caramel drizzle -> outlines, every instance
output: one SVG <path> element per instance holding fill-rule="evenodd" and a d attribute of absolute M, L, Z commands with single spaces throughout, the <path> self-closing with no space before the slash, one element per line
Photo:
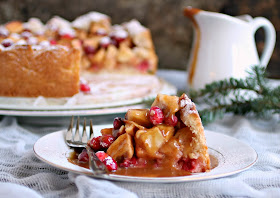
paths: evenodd
<path fill-rule="evenodd" d="M 196 37 L 193 54 L 192 61 L 190 64 L 189 73 L 188 82 L 191 86 L 192 85 L 195 71 L 196 70 L 197 60 L 198 52 L 200 44 L 200 40 L 201 34 L 199 27 L 194 17 L 197 13 L 201 11 L 202 10 L 190 7 L 186 7 L 184 10 L 184 15 L 189 18 L 192 22 L 194 26 L 196 34 Z"/>

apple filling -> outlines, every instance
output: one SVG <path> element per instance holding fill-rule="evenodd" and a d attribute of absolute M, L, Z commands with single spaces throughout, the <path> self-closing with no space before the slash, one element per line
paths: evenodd
<path fill-rule="evenodd" d="M 113 164 L 105 165 L 115 174 L 145 176 L 170 176 L 187 175 L 191 173 L 205 172 L 210 170 L 210 161 L 208 153 L 203 129 L 199 115 L 193 102 L 184 93 L 181 97 L 158 94 L 150 109 L 131 109 L 127 111 L 124 119 L 118 117 L 114 119 L 113 128 L 101 129 L 102 136 L 96 137 L 90 140 L 88 144 L 91 148 L 97 152 L 97 156 L 105 154 L 112 158 Z M 87 156 L 82 152 L 78 157 Z"/>

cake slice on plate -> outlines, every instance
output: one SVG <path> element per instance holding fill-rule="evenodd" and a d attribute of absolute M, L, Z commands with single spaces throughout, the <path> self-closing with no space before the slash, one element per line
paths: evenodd
<path fill-rule="evenodd" d="M 111 162 L 116 166 L 115 161 L 119 168 L 115 168 L 116 174 L 135 175 L 135 170 L 141 172 L 147 176 L 171 176 L 186 175 L 190 173 L 196 173 L 210 171 L 210 161 L 203 127 L 195 105 L 185 93 L 181 97 L 158 94 L 150 109 L 131 109 L 127 111 L 124 119 L 120 118 L 114 118 L 113 128 L 109 128 L 101 130 L 102 136 L 96 137 L 90 140 L 88 144 L 92 149 L 96 151 L 98 156 L 102 156 L 106 155 L 108 158 L 112 158 Z M 106 165 L 110 168 L 110 163 Z"/>

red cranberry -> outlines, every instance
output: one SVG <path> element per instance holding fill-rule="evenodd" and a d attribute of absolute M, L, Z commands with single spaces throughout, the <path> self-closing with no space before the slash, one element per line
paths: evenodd
<path fill-rule="evenodd" d="M 96 50 L 93 46 L 85 46 L 84 48 L 84 52 L 87 54 L 95 54 Z"/>
<path fill-rule="evenodd" d="M 111 43 L 111 41 L 110 37 L 106 37 L 108 36 L 104 37 L 99 41 L 101 42 L 99 42 L 101 47 L 103 48 L 107 48 Z"/>
<path fill-rule="evenodd" d="M 4 39 L 6 40 L 3 40 L 1 44 L 5 47 L 11 47 L 9 46 L 13 45 L 13 41 L 8 39 Z"/>
<path fill-rule="evenodd" d="M 117 162 L 110 156 L 108 156 L 103 162 L 105 165 L 108 171 L 113 171 L 117 170 L 118 166 L 117 167 Z"/>
<path fill-rule="evenodd" d="M 113 38 L 116 42 L 116 43 L 120 44 L 119 43 L 123 42 L 126 38 L 114 36 Z"/>
<path fill-rule="evenodd" d="M 153 124 L 154 125 L 161 124 L 163 122 L 164 118 L 164 116 L 162 110 L 157 106 L 153 106 L 152 108 L 151 106 L 150 113 L 150 120 Z"/>
<path fill-rule="evenodd" d="M 88 144 L 91 148 L 95 151 L 101 150 L 102 148 L 100 144 L 100 140 L 101 136 L 97 136 L 99 137 L 95 137 L 90 140 Z"/>
<path fill-rule="evenodd" d="M 200 167 L 197 159 L 186 159 L 188 160 L 184 160 L 184 162 L 182 168 L 183 169 L 190 172 L 198 172 Z"/>
<path fill-rule="evenodd" d="M 135 166 L 137 163 L 137 159 L 134 157 L 130 158 L 132 159 L 126 159 L 123 161 L 124 162 L 119 165 L 122 167 L 135 167 Z"/>
<path fill-rule="evenodd" d="M 143 72 L 146 72 L 149 68 L 150 65 L 148 61 L 146 60 L 141 61 L 137 66 L 137 69 Z"/>
<path fill-rule="evenodd" d="M 101 147 L 105 149 L 109 148 L 109 146 L 113 143 L 115 139 L 112 135 L 106 134 L 107 135 L 102 135 L 100 139 L 100 143 Z"/>
<path fill-rule="evenodd" d="M 118 167 L 116 162 L 113 158 L 103 151 L 100 151 L 96 153 L 96 155 L 99 159 L 100 161 L 104 163 L 108 171 L 113 171 L 117 170 Z"/>
<path fill-rule="evenodd" d="M 69 34 L 63 34 L 62 36 L 61 34 L 61 39 L 64 39 L 71 40 L 75 38 L 71 35 Z"/>
<path fill-rule="evenodd" d="M 116 117 L 113 122 L 113 125 L 114 129 L 117 129 L 115 130 L 119 129 L 120 129 L 120 128 L 124 123 L 122 119 L 123 118 L 117 117 Z"/>
<path fill-rule="evenodd" d="M 50 44 L 52 45 L 56 45 L 57 43 L 57 41 L 55 40 L 50 40 Z"/>
<path fill-rule="evenodd" d="M 109 155 L 103 151 L 99 151 L 95 153 L 97 154 L 96 155 L 101 162 L 105 161 L 103 160 Z"/>
<path fill-rule="evenodd" d="M 79 162 L 88 162 L 89 158 L 88 154 L 85 148 L 78 156 L 78 157 Z"/>
<path fill-rule="evenodd" d="M 116 42 L 114 44 L 117 46 L 127 38 L 127 32 L 123 30 L 119 30 L 115 32 L 111 35 L 111 39 Z"/>
<path fill-rule="evenodd" d="M 83 92 L 90 92 L 90 86 L 87 84 L 81 83 L 80 86 L 80 90 Z"/>
<path fill-rule="evenodd" d="M 178 120 L 177 115 L 176 117 L 173 113 L 172 115 L 166 118 L 164 119 L 166 120 L 164 120 L 166 124 L 172 126 L 176 126 L 178 122 Z"/>

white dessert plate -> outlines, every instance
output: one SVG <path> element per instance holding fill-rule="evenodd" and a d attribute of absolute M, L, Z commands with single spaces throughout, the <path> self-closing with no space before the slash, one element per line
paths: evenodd
<path fill-rule="evenodd" d="M 87 110 L 116 107 L 139 104 L 151 99 L 155 98 L 158 93 L 173 95 L 177 93 L 177 88 L 166 81 L 154 75 L 139 75 L 111 74 L 89 74 L 87 73 L 81 76 L 81 80 L 87 83 L 91 89 L 90 93 L 85 93 L 81 92 L 71 97 L 65 98 L 47 98 L 40 96 L 35 98 L 13 97 L 0 97 L 0 115 L 7 115 L 8 111 L 12 111 L 14 116 L 22 113 L 19 111 L 57 111 L 80 110 Z M 57 115 L 55 112 L 50 113 Z M 22 114 L 29 114 L 29 112 L 25 113 Z M 43 113 L 39 112 L 37 113 L 41 114 Z"/>
<path fill-rule="evenodd" d="M 124 176 L 109 174 L 98 176 L 94 176 L 90 170 L 71 163 L 66 159 L 72 151 L 65 143 L 64 138 L 66 130 L 61 131 L 53 132 L 39 139 L 34 145 L 33 149 L 36 156 L 41 160 L 53 166 L 63 170 L 81 174 L 83 174 L 98 178 L 110 180 L 133 182 L 169 183 L 206 180 L 224 177 L 241 172 L 251 167 L 257 160 L 257 154 L 254 149 L 242 142 L 236 139 L 219 133 L 206 130 L 205 131 L 206 138 L 209 149 L 209 153 L 211 157 L 212 163 L 215 162 L 215 167 L 210 172 L 193 174 L 188 176 L 172 177 L 140 177 Z M 99 125 L 94 128 L 96 136 L 100 135 L 100 129 L 111 127 L 111 125 Z"/>

